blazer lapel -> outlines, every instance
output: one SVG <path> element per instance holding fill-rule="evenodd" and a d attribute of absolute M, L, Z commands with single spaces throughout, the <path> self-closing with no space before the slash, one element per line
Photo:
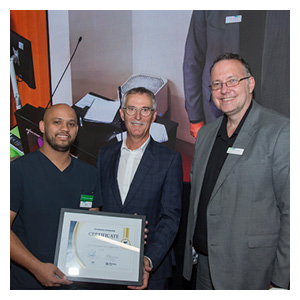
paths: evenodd
<path fill-rule="evenodd" d="M 114 198 L 119 206 L 122 206 L 122 203 L 119 189 L 118 185 L 117 176 L 118 168 L 120 157 L 120 147 L 118 147 L 115 152 L 112 156 L 111 165 L 109 173 L 110 181 L 109 179 L 110 185 L 110 187 L 112 191 Z"/>
<path fill-rule="evenodd" d="M 194 212 L 196 217 L 198 211 L 198 207 L 200 195 L 205 174 L 206 168 L 210 155 L 213 146 L 215 141 L 216 136 L 222 121 L 222 117 L 220 117 L 214 121 L 215 125 L 211 127 L 210 131 L 204 136 L 201 136 L 201 139 L 197 141 L 195 148 L 195 153 L 197 153 L 196 157 L 194 153 L 191 171 L 191 183 L 192 181 L 191 191 L 192 199 L 195 199 L 194 206 Z"/>
<path fill-rule="evenodd" d="M 253 99 L 253 106 L 239 133 L 233 146 L 236 148 L 244 149 L 244 153 L 245 152 L 254 134 L 257 130 L 257 126 L 259 115 L 259 109 Z M 214 196 L 234 167 L 242 158 L 242 155 L 229 154 L 226 159 L 218 178 L 211 196 L 212 200 Z"/>
<path fill-rule="evenodd" d="M 151 137 L 150 142 L 146 148 L 138 167 L 132 181 L 126 198 L 124 204 L 124 206 L 128 205 L 133 198 L 134 200 L 134 196 L 138 189 L 144 181 L 146 176 L 151 168 L 152 165 L 155 158 L 154 150 L 155 144 Z"/>

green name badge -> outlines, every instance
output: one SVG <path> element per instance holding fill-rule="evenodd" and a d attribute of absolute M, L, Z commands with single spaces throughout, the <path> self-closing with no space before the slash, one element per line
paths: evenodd
<path fill-rule="evenodd" d="M 93 195 L 88 195 L 82 194 L 81 196 L 80 203 L 80 207 L 83 208 L 92 208 L 93 201 L 94 197 Z"/>

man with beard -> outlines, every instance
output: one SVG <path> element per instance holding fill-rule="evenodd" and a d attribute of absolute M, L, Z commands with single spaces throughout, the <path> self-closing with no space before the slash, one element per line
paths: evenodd
<path fill-rule="evenodd" d="M 44 289 L 48 287 L 69 288 L 76 288 L 75 284 L 67 280 L 66 276 L 53 264 L 60 213 L 61 208 L 85 209 L 98 210 L 101 203 L 100 195 L 96 190 L 96 169 L 82 161 L 70 156 L 70 148 L 76 137 L 78 131 L 77 118 L 74 110 L 66 104 L 57 104 L 46 110 L 43 120 L 39 124 L 40 130 L 43 134 L 43 144 L 41 148 L 16 160 L 11 163 L 10 216 L 11 232 L 10 230 L 11 289 Z M 86 203 L 80 199 L 88 194 L 91 201 L 89 207 L 86 207 Z"/>

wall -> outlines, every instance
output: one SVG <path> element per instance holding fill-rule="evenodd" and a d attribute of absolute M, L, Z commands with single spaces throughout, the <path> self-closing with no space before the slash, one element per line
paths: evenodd
<path fill-rule="evenodd" d="M 194 139 L 189 134 L 189 124 L 187 114 L 184 107 L 184 100 L 182 67 L 185 41 L 192 11 L 110 11 L 82 11 L 69 11 L 70 47 L 72 53 L 80 35 L 83 39 L 71 65 L 73 104 L 87 93 L 91 91 L 113 99 L 117 99 L 117 87 L 123 83 L 133 74 L 148 74 L 167 78 L 169 82 L 169 106 L 168 117 L 179 123 L 177 138 L 194 143 Z"/>
<path fill-rule="evenodd" d="M 79 37 L 82 36 L 82 41 L 72 63 L 72 81 L 73 103 L 76 102 L 88 92 L 93 92 L 113 99 L 117 99 L 117 87 L 125 81 L 132 74 L 132 15 L 131 11 L 69 11 L 71 49 L 74 49 Z"/>
<path fill-rule="evenodd" d="M 150 74 L 163 77 L 168 79 L 169 95 L 169 110 L 168 115 L 170 119 L 179 123 L 177 131 L 177 138 L 194 143 L 194 139 L 189 135 L 189 120 L 184 105 L 183 71 L 182 70 L 185 43 L 192 11 L 183 10 L 171 11 L 166 10 L 160 11 L 133 11 L 133 35 L 133 73 Z"/>
<path fill-rule="evenodd" d="M 48 24 L 49 32 L 52 32 L 49 36 L 49 45 L 51 56 L 50 64 L 51 70 L 51 83 L 52 89 L 51 93 L 53 93 L 58 83 L 59 85 L 56 90 L 54 96 L 53 94 L 52 103 L 54 104 L 62 102 L 72 105 L 72 91 L 71 70 L 69 67 L 66 71 L 60 83 L 59 82 L 60 79 L 70 59 L 70 49 L 69 26 L 69 14 L 67 10 L 57 10 L 53 11 L 49 10 L 48 13 Z"/>

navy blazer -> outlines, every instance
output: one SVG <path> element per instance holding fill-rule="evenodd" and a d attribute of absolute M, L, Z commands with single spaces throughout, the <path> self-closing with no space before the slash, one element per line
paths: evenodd
<path fill-rule="evenodd" d="M 178 230 L 181 214 L 182 190 L 183 180 L 182 161 L 179 153 L 163 145 L 156 142 L 151 138 L 138 167 L 123 205 L 121 199 L 117 180 L 117 176 L 122 142 L 103 147 L 99 151 L 97 160 L 98 178 L 103 200 L 102 210 L 106 212 L 124 213 L 145 215 L 148 222 L 148 227 L 149 231 L 144 254 L 150 258 L 153 264 L 153 269 L 151 273 L 151 279 L 161 279 L 170 277 L 172 272 L 171 247 Z"/>

